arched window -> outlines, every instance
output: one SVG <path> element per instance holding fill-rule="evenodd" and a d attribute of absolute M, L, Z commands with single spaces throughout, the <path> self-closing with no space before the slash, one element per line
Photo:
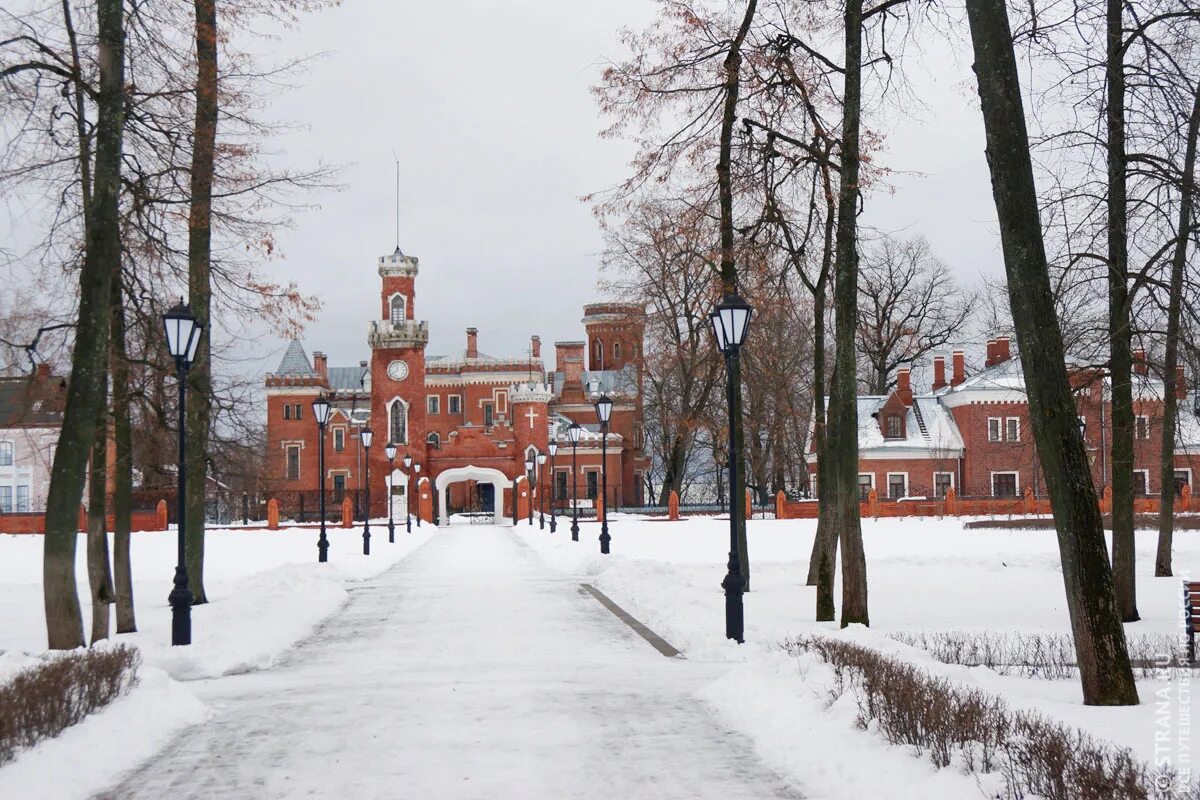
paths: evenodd
<path fill-rule="evenodd" d="M 400 325 L 404 323 L 406 315 L 406 310 L 405 299 L 403 295 L 397 294 L 392 296 L 390 303 L 390 320 L 392 325 Z"/>
<path fill-rule="evenodd" d="M 440 449 L 440 437 L 436 432 L 432 432 L 427 435 L 426 441 L 429 449 Z"/>
<path fill-rule="evenodd" d="M 407 406 L 402 399 L 397 398 L 392 401 L 389 411 L 389 442 L 396 444 L 407 444 Z"/>
<path fill-rule="evenodd" d="M 613 346 L 613 350 L 614 360 L 619 361 L 621 357 L 621 346 L 619 342 L 615 342 Z"/>
<path fill-rule="evenodd" d="M 596 363 L 596 369 L 603 369 L 603 363 L 604 357 L 603 348 L 603 344 L 600 339 L 596 339 L 594 343 L 594 356 Z"/>

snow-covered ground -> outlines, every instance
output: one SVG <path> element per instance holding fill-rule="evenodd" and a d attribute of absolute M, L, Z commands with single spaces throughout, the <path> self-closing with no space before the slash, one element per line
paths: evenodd
<path fill-rule="evenodd" d="M 839 632 L 835 624 L 814 623 L 815 589 L 804 585 L 815 520 L 752 520 L 748 528 L 752 592 L 745 596 L 746 644 L 740 647 L 724 639 L 724 596 L 720 588 L 728 553 L 728 519 L 697 518 L 676 523 L 612 515 L 612 556 L 599 556 L 596 523 L 583 524 L 578 544 L 563 535 L 566 525 L 553 538 L 537 527 L 518 526 L 519 534 L 553 566 L 591 582 L 691 658 L 733 662 L 729 674 L 701 693 L 729 723 L 755 738 L 761 755 L 775 768 L 800 778 L 812 796 L 852 797 L 851 787 L 875 791 L 888 784 L 887 797 L 963 797 L 957 775 L 935 774 L 930 764 L 883 745 L 876 735 L 855 730 L 853 707 L 843 702 L 826 711 L 828 670 L 809 656 L 798 660 L 782 653 L 779 642 L 806 631 L 848 636 L 923 664 L 926 669 L 1001 695 L 1012 707 L 1031 708 L 1129 748 L 1148 762 L 1163 757 L 1187 767 L 1190 723 L 1200 702 L 1180 680 L 1139 680 L 1140 707 L 1112 709 L 1083 706 L 1078 681 L 1003 677 L 988 669 L 943 665 L 884 636 L 894 631 L 1070 632 L 1054 531 L 963 529 L 961 519 L 891 519 L 863 521 L 870 594 L 871 629 Z M 1138 602 L 1142 621 L 1125 626 L 1128 634 L 1180 634 L 1180 579 L 1152 577 L 1156 533 L 1138 532 Z M 1174 559 L 1177 575 L 1200 576 L 1200 533 L 1177 533 Z M 885 784 L 862 780 L 862 756 L 869 751 L 876 772 L 897 771 Z"/>
<path fill-rule="evenodd" d="M 210 529 L 206 537 L 205 582 L 210 603 L 192 608 L 193 645 L 176 649 L 170 646 L 171 610 L 166 600 L 172 586 L 177 544 L 174 532 L 133 533 L 131 552 L 138 633 L 113 637 L 113 642 L 135 644 L 144 658 L 139 684 L 130 694 L 62 734 L 0 769 L 0 797 L 76 798 L 88 796 L 159 749 L 177 729 L 204 719 L 205 707 L 183 682 L 269 668 L 279 656 L 347 602 L 348 586 L 381 573 L 427 541 L 434 528 L 426 525 L 409 536 L 400 525 L 395 544 L 388 544 L 386 521 L 372 523 L 372 556 L 362 556 L 362 529 L 329 528 L 329 563 L 317 564 L 317 530 Z M 43 541 L 40 536 L 0 534 L 0 679 L 47 656 L 41 582 Z M 86 578 L 85 537 L 81 536 L 77 548 L 77 572 L 86 636 L 91 614 Z"/>

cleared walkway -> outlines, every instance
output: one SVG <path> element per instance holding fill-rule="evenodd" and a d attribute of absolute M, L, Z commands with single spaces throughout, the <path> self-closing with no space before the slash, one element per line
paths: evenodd
<path fill-rule="evenodd" d="M 103 797 L 160 798 L 518 798 L 688 798 L 795 798 L 801 795 L 761 767 L 746 741 L 722 730 L 692 693 L 720 667 L 664 657 L 573 581 L 547 568 L 506 528 L 465 526 L 446 529 L 386 574 L 355 589 L 348 606 L 270 671 L 192 684 L 215 712 L 210 722 L 184 732 L 165 752 Z"/>

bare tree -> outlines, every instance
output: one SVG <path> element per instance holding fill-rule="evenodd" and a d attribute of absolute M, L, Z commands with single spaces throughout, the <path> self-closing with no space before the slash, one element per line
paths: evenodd
<path fill-rule="evenodd" d="M 975 297 L 960 288 L 946 265 L 935 256 L 924 237 L 900 240 L 885 236 L 871 246 L 863 249 L 858 288 L 860 315 L 858 334 L 858 350 L 865 363 L 865 385 L 869 394 L 886 395 L 895 384 L 894 373 L 900 363 L 917 360 L 959 338 L 975 310 Z"/>
<path fill-rule="evenodd" d="M 1031 422 L 1052 505 L 1059 543 L 1065 587 L 1085 703 L 1092 705 L 1130 705 L 1138 702 L 1105 546 L 1103 527 L 1066 369 L 1062 338 L 1056 320 L 1013 41 L 1004 0 L 967 0 L 967 11 L 975 57 L 974 65 L 986 136 L 988 161 L 999 222 L 1012 311 L 1029 398 Z"/>

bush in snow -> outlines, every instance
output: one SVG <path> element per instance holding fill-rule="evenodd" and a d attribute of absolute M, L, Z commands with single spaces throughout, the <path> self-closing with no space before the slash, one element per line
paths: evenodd
<path fill-rule="evenodd" d="M 136 684 L 141 657 L 136 648 L 121 646 L 66 654 L 20 672 L 0 687 L 0 765 L 12 760 L 20 749 L 34 746 L 43 740 L 54 737 L 89 714 L 109 704 Z"/>
<path fill-rule="evenodd" d="M 1046 679 L 1071 679 L 1077 677 L 1074 643 L 1069 633 L 1006 633 L 967 631 L 926 632 L 926 631 L 888 633 L 889 638 L 926 651 L 935 659 L 944 663 L 969 666 L 986 666 L 999 674 Z M 1175 637 L 1165 633 L 1127 636 L 1129 652 L 1136 674 L 1144 678 L 1161 677 L 1161 669 L 1174 670 L 1189 669 Z"/>
<path fill-rule="evenodd" d="M 848 694 L 857 704 L 859 725 L 878 730 L 890 743 L 908 745 L 919 754 L 926 753 L 939 769 L 958 762 L 966 772 L 999 774 L 1005 782 L 1001 800 L 1020 800 L 1031 797 L 1060 800 L 1200 800 L 1200 783 L 1178 788 L 1174 774 L 1157 772 L 1135 758 L 1131 751 L 1095 739 L 1084 732 L 1031 713 L 1011 710 L 999 697 L 928 674 L 915 665 L 854 643 L 810 634 L 785 642 L 785 648 L 794 655 L 814 654 L 833 668 L 832 700 Z"/>

